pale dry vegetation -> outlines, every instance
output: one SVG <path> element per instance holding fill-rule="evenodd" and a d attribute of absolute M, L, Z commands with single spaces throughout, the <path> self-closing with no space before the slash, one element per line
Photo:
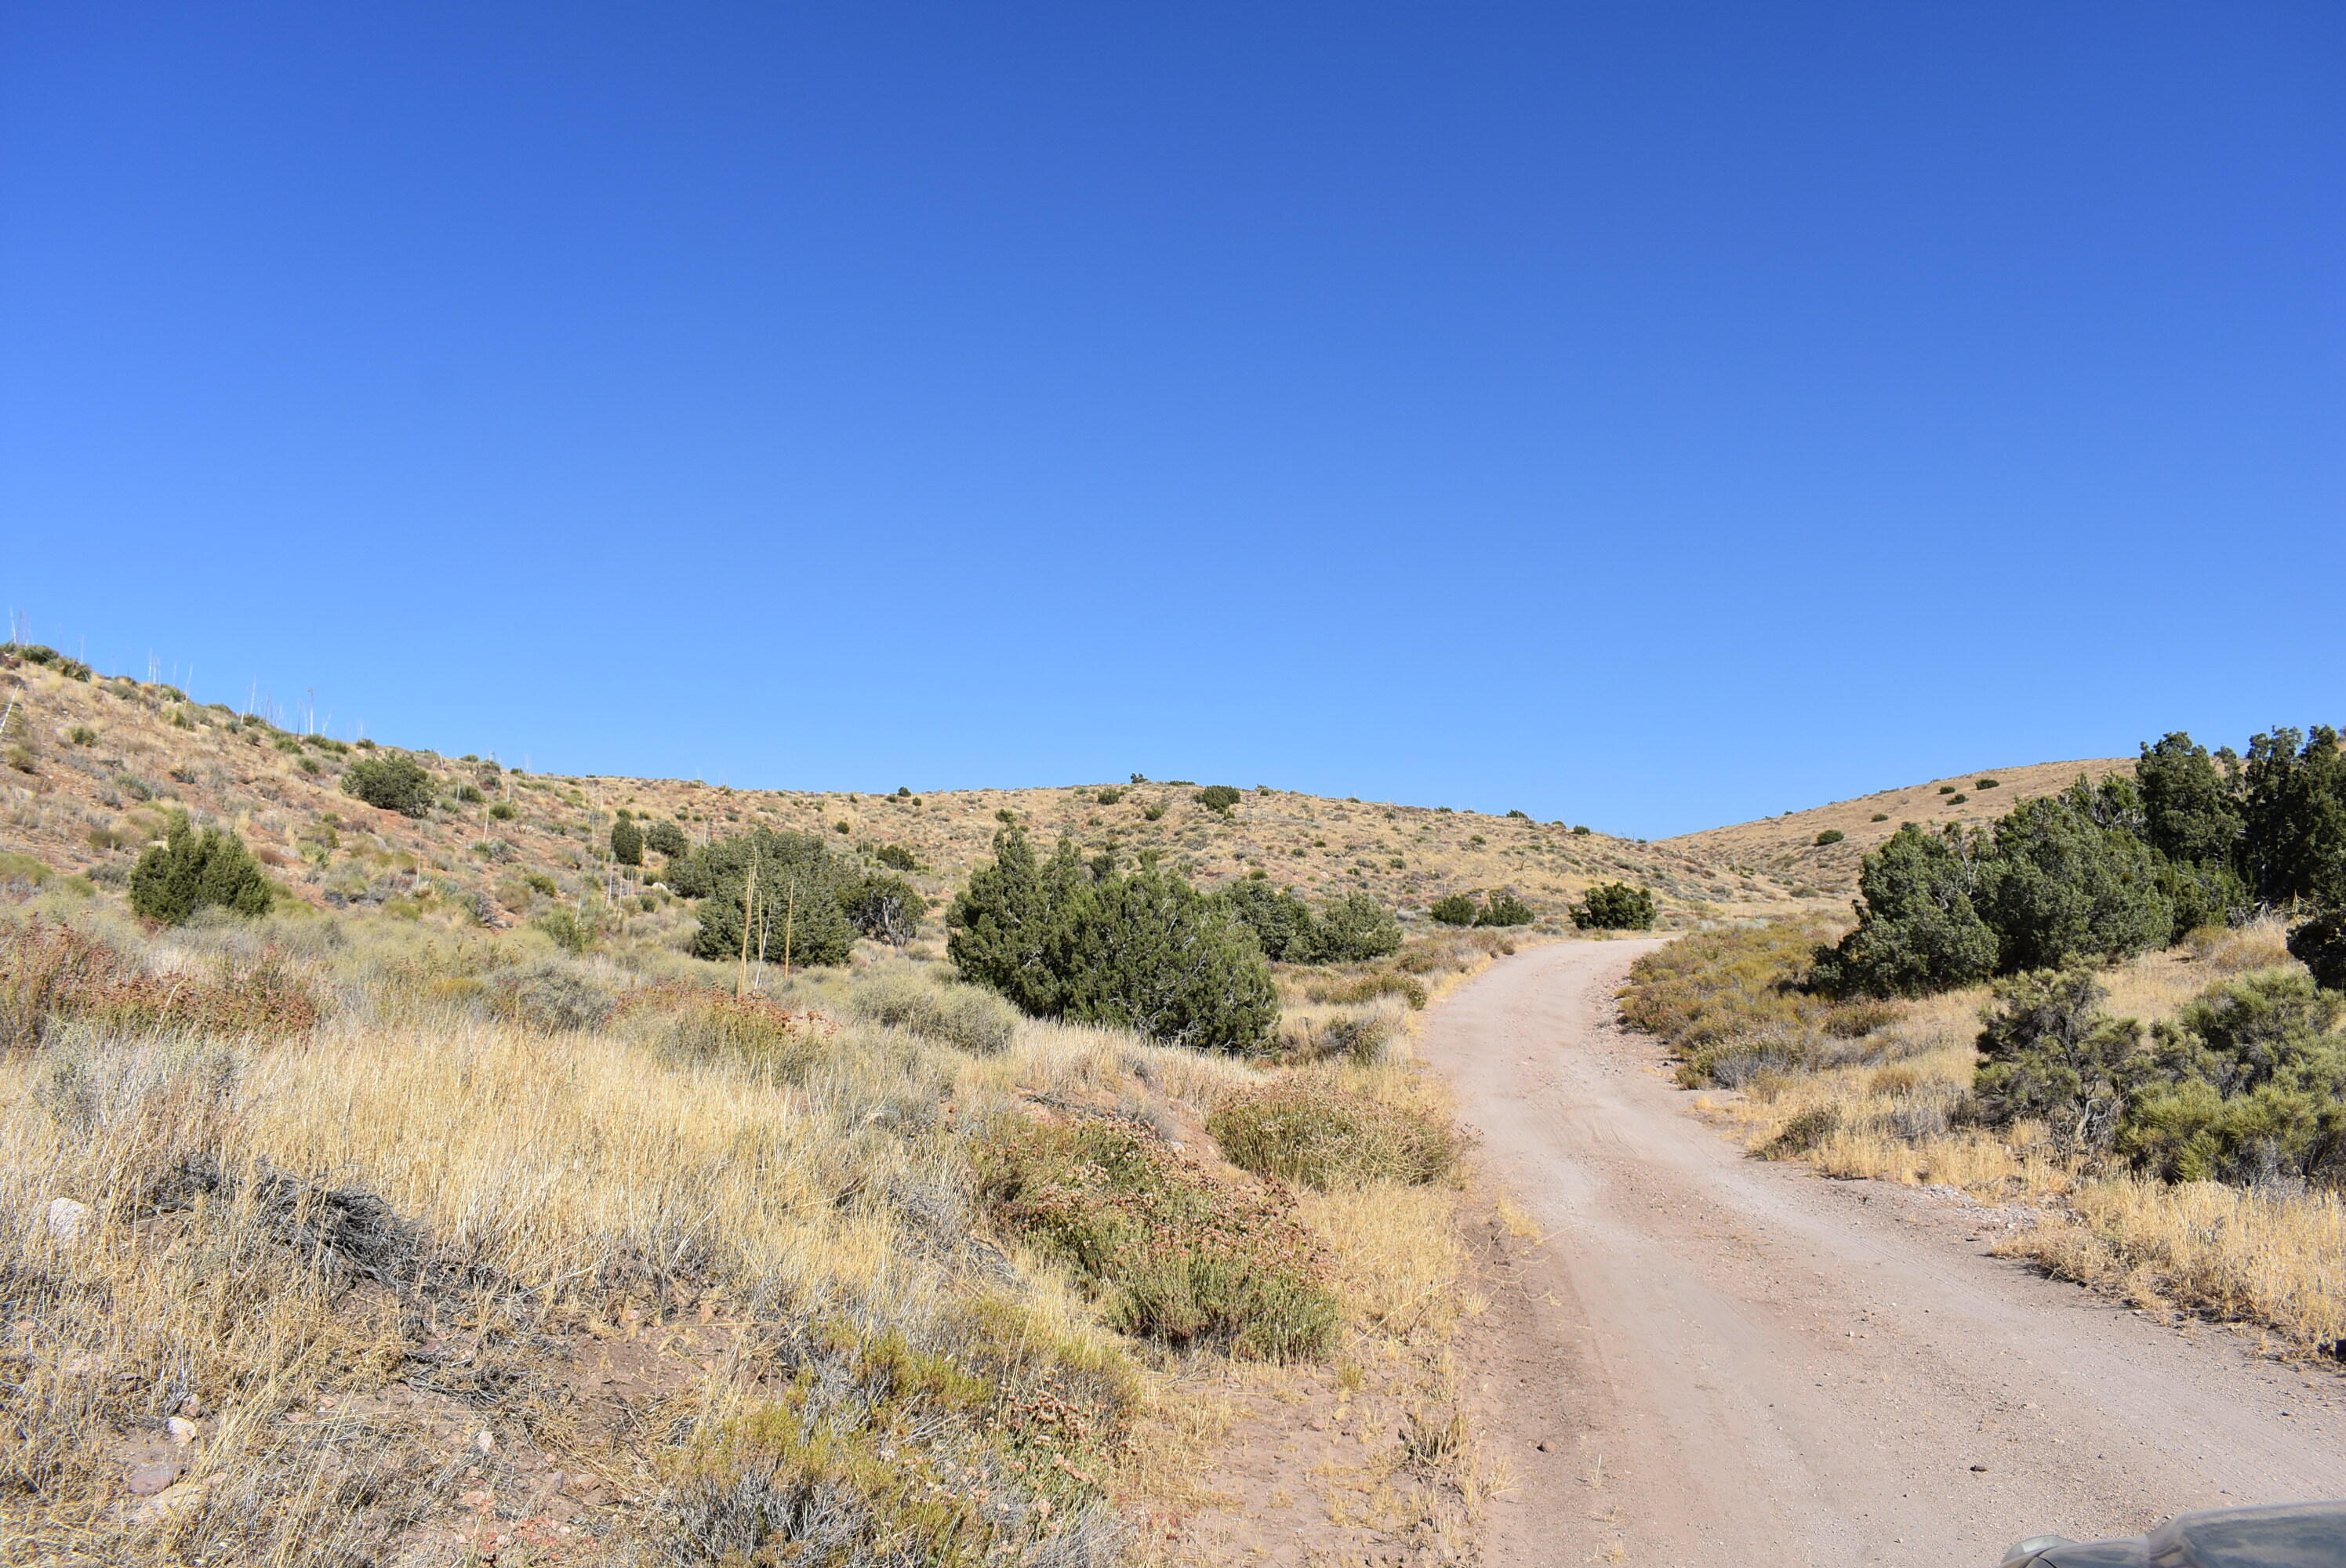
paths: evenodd
<path fill-rule="evenodd" d="M 1013 1018 L 921 956 L 867 946 L 846 970 L 780 975 L 737 1000 L 731 971 L 685 958 L 676 921 L 574 957 L 529 928 L 495 934 L 424 914 L 210 919 L 149 935 L 103 896 L 57 881 L 10 913 L 0 1004 L 13 1026 L 0 1065 L 0 1497 L 10 1561 L 60 1563 L 752 1562 L 1095 1563 L 1168 1549 L 1141 1521 L 1209 1459 L 1215 1402 L 1169 1391 L 1275 1386 L 1353 1399 L 1392 1434 L 1454 1419 L 1435 1370 L 1460 1308 L 1448 1112 L 1407 1059 L 1406 1003 L 1387 993 L 1320 1005 L 1289 1069 L 1154 1046 L 1126 1033 Z M 1187 1289 L 1278 1227 L 1297 1292 L 1326 1305 L 1307 1332 L 1260 1330 L 1248 1295 L 1219 1332 L 1181 1333 L 1158 1278 L 1061 1245 L 980 1180 L 981 1150 L 1035 1132 L 1111 1133 L 1147 1166 L 1134 1191 L 1180 1207 L 1198 1260 Z M 1290 1071 L 1340 1113 L 1339 1159 L 1296 1189 L 1226 1163 L 1205 1126 Z M 1473 1492 L 1467 1446 L 1392 1438 L 1370 1452 L 1402 1534 Z M 1444 942 L 1421 971 L 1457 973 L 1491 950 Z M 1350 1159 L 1396 1130 L 1408 1157 Z"/>
<path fill-rule="evenodd" d="M 2336 1190 L 2284 1180 L 2245 1188 L 2211 1182 L 2161 1183 L 2076 1147 L 2061 1130 L 2033 1122 L 1991 1130 L 1969 1116 L 1985 985 L 1896 1003 L 1833 1004 L 1798 992 L 1802 951 L 1830 931 L 1780 926 L 1702 933 L 1655 956 L 1624 996 L 1625 1016 L 1669 1040 L 1686 1063 L 1685 1082 L 1710 1086 L 1702 1102 L 1764 1157 L 1804 1158 L 1830 1176 L 1954 1188 L 1983 1207 L 1982 1224 L 2004 1231 L 1999 1248 L 2147 1308 L 2261 1325 L 2295 1349 L 2338 1354 L 2346 1336 L 2346 1207 Z M 2187 943 L 2104 970 L 2107 1011 L 2147 1024 L 2171 1017 L 2212 985 L 2249 974 L 2293 968 L 2279 921 L 2196 932 Z M 1851 1005 L 1874 1008 L 1863 1029 L 1833 1025 Z"/>

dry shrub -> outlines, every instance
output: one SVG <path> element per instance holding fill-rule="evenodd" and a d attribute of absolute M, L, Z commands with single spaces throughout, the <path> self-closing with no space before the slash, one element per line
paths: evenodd
<path fill-rule="evenodd" d="M 1276 1190 L 1250 1189 L 1217 1180 L 1142 1129 L 1104 1119 L 1061 1125 L 1004 1117 L 974 1149 L 979 1190 L 997 1221 L 1072 1268 L 1100 1295 L 1107 1319 L 1123 1330 L 1175 1344 L 1220 1345 L 1241 1356 L 1281 1361 L 1318 1356 L 1331 1344 L 1341 1321 L 1322 1253 L 1293 1216 L 1291 1201 Z"/>
<path fill-rule="evenodd" d="M 1923 1080 L 1920 1069 L 1910 1064 L 1902 1063 L 1884 1065 L 1874 1070 L 1869 1078 L 1868 1088 L 1872 1095 L 1885 1097 L 1910 1095 Z"/>
<path fill-rule="evenodd" d="M 740 995 L 709 987 L 666 983 L 628 992 L 613 1009 L 615 1024 L 629 1033 L 652 1041 L 687 1058 L 706 1062 L 730 1062 L 779 1072 L 786 1081 L 799 1082 L 822 1059 L 834 1028 L 829 1019 L 815 1011 L 797 1011 L 756 993 Z"/>
<path fill-rule="evenodd" d="M 1373 1002 L 1389 995 L 1401 997 L 1412 1010 L 1421 1010 L 1427 1004 L 1428 993 L 1423 983 L 1411 975 L 1385 970 L 1359 975 L 1311 977 L 1303 985 L 1304 999 L 1315 1004 L 1353 1004 Z"/>
<path fill-rule="evenodd" d="M 859 980 L 850 993 L 849 1007 L 858 1016 L 884 1026 L 898 1027 L 978 1055 L 994 1055 L 1008 1048 L 1021 1016 L 1015 1008 L 998 994 L 977 986 L 954 983 L 933 983 L 908 966 L 887 965 Z"/>
<path fill-rule="evenodd" d="M 1815 947 L 1828 936 L 1828 929 L 1817 922 L 1795 921 L 1721 929 L 1691 934 L 1636 960 L 1621 998 L 1621 1013 L 1629 1024 L 1658 1035 L 1674 1049 L 1686 1052 L 1770 1027 L 1798 1034 L 1817 1031 L 1831 1010 L 1830 1003 L 1799 990 L 1811 965 Z"/>
<path fill-rule="evenodd" d="M 26 1050 L 41 1044 L 59 1023 L 76 1023 L 120 1032 L 182 1033 L 232 1038 L 278 1039 L 310 1032 L 319 1022 L 321 1005 L 315 993 L 282 953 L 270 949 L 248 965 L 222 963 L 215 976 L 148 973 L 132 966 L 117 951 L 69 924 L 48 925 L 37 919 L 20 926 L 0 926 L 0 1049 Z"/>
<path fill-rule="evenodd" d="M 1290 1008 L 1281 1015 L 1280 1051 L 1290 1061 L 1316 1061 L 1337 1056 L 1366 1067 L 1384 1061 L 1404 1032 L 1406 1016 L 1399 1001 L 1386 1000 L 1367 1007 Z"/>
<path fill-rule="evenodd" d="M 698 1423 L 690 1441 L 662 1461 L 666 1478 L 658 1511 L 674 1523 L 675 1556 L 688 1563 L 898 1563 L 969 1568 L 1003 1560 L 1069 1568 L 1106 1568 L 1123 1533 L 1092 1472 L 1123 1429 L 1123 1404 L 1070 1402 L 1031 1376 L 978 1377 L 957 1356 L 916 1347 L 892 1329 L 875 1334 L 842 1319 L 821 1319 L 772 1348 L 778 1369 L 796 1375 L 786 1388 Z"/>
<path fill-rule="evenodd" d="M 63 1231 L 38 1219 L 0 1242 L 0 1290 L 21 1333 L 10 1382 L 0 1386 L 0 1429 L 14 1428 L 15 1442 L 0 1442 L 0 1491 L 9 1492 L 12 1542 L 49 1561 L 178 1561 L 195 1552 L 220 1561 L 364 1562 L 385 1548 L 431 1488 L 430 1473 L 400 1477 L 399 1503 L 360 1509 L 342 1483 L 366 1481 L 382 1460 L 403 1471 L 410 1455 L 386 1452 L 337 1467 L 316 1434 L 282 1424 L 284 1411 L 311 1390 L 381 1384 L 403 1359 L 397 1302 L 381 1291 L 352 1289 L 362 1270 L 343 1265 L 399 1227 L 361 1219 L 352 1205 L 251 1163 L 222 1168 L 216 1156 L 232 1135 L 244 1097 L 238 1054 L 223 1047 L 166 1042 L 132 1049 L 95 1044 L 74 1033 L 50 1052 L 33 1104 L 16 1106 L 5 1124 L 9 1157 L 0 1168 L 0 1201 L 11 1214 L 35 1213 L 60 1196 L 88 1201 L 87 1218 Z M 206 1484 L 183 1512 L 150 1529 L 109 1512 L 82 1513 L 68 1500 L 114 1495 L 122 1473 L 108 1447 L 114 1433 L 154 1431 L 191 1397 L 218 1420 Z"/>
<path fill-rule="evenodd" d="M 1697 932 L 1637 960 L 1619 1001 L 1624 1021 L 1660 1037 L 1684 1058 L 1676 1076 L 1683 1086 L 1747 1087 L 1766 1075 L 1813 1070 L 1874 1059 L 1901 1046 L 1894 1028 L 1908 1013 L 1903 1004 L 1868 999 L 1836 1002 L 1803 989 L 1819 947 L 1836 929 L 1814 920 L 1797 920 Z"/>
<path fill-rule="evenodd" d="M 0 1105 L 0 1212 L 36 1217 L 0 1236 L 0 1284 L 20 1332 L 0 1394 L 0 1486 L 12 1488 L 10 1538 L 43 1561 L 380 1563 L 418 1518 L 448 1510 L 475 1454 L 398 1426 L 321 1427 L 306 1412 L 318 1394 L 404 1380 L 505 1429 L 527 1421 L 540 1442 L 598 1442 L 546 1374 L 561 1361 L 555 1336 L 636 1303 L 668 1312 L 715 1288 L 746 1306 L 744 1368 L 711 1370 L 685 1403 L 719 1412 L 772 1401 L 765 1369 L 823 1390 L 810 1430 L 842 1453 L 892 1454 L 896 1473 L 979 1478 L 1004 1504 L 997 1532 L 1033 1563 L 1095 1563 L 1111 1533 L 1100 1478 L 1135 1392 L 1132 1371 L 1101 1337 L 1029 1288 L 1016 1300 L 939 1291 L 940 1277 L 874 1204 L 846 1202 L 928 1178 L 892 1138 L 858 1142 L 790 1091 L 590 1033 L 555 1039 L 478 1024 L 464 1031 L 346 1030 L 321 1044 L 256 1051 L 185 1042 L 125 1043 L 75 1030 L 15 1074 L 37 1086 Z M 692 1447 L 690 1464 L 662 1471 L 664 1446 L 590 1458 L 635 1479 L 652 1553 L 696 1562 L 711 1498 L 757 1492 L 757 1454 Z M 197 1493 L 160 1523 L 89 1505 L 119 1495 L 115 1435 L 151 1431 L 191 1397 L 206 1413 Z M 888 1541 L 908 1522 L 901 1490 L 848 1466 L 831 1500 Z M 59 1196 L 94 1206 L 77 1234 L 62 1238 L 37 1217 Z M 472 1347 L 463 1361 L 434 1362 L 425 1347 L 441 1331 Z M 752 1552 L 799 1539 L 767 1527 Z M 332 1184 L 300 1172 L 352 1171 Z"/>
<path fill-rule="evenodd" d="M 1463 1133 L 1450 1118 L 1431 1108 L 1393 1105 L 1323 1081 L 1294 1075 L 1227 1099 L 1208 1117 L 1207 1127 L 1231 1162 L 1255 1173 L 1320 1188 L 1377 1180 L 1422 1185 L 1447 1179 L 1467 1145 Z"/>
<path fill-rule="evenodd" d="M 1438 975 L 1470 972 L 1492 957 L 1512 955 L 1517 949 L 1513 938 L 1499 932 L 1466 930 L 1413 937 L 1393 961 L 1397 969 L 1410 975 Z"/>
<path fill-rule="evenodd" d="M 1831 1105 L 1812 1106 L 1795 1114 L 1760 1150 L 1764 1158 L 1774 1159 L 1797 1158 L 1815 1152 L 1841 1127 L 1841 1111 Z"/>
<path fill-rule="evenodd" d="M 2250 921 L 2239 927 L 2205 926 L 2195 929 L 2185 937 L 2184 945 L 2195 959 L 2218 973 L 2227 975 L 2289 965 L 2293 962 L 2286 945 L 2287 923 L 2275 918 Z"/>
<path fill-rule="evenodd" d="M 504 1020 L 525 1027 L 550 1033 L 566 1033 L 598 1029 L 610 1020 L 618 998 L 611 988 L 572 967 L 557 962 L 549 962 L 494 976 L 485 986 L 492 1012 Z"/>
<path fill-rule="evenodd" d="M 1835 1039 L 1854 1040 L 1890 1027 L 1904 1017 L 1905 1006 L 1893 1001 L 1862 999 L 1836 1005 L 1827 1013 L 1822 1023 L 1823 1033 Z"/>

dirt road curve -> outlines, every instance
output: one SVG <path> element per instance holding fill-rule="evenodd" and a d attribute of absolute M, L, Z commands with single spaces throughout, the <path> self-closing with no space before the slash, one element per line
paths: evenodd
<path fill-rule="evenodd" d="M 1756 1161 L 1691 1116 L 1649 1041 L 1611 1028 L 1611 995 L 1645 942 L 1542 946 L 1501 962 L 1428 1014 L 1425 1048 L 1459 1087 L 1464 1118 L 1481 1129 L 1489 1166 L 1549 1238 L 1497 1265 L 1471 1369 L 1517 1484 L 1494 1508 L 1489 1563 L 1509 1568 L 1609 1561 L 1746 1568 L 1841 1564 L 1986 1565 L 2022 1534 L 2132 1532 L 2188 1507 L 2346 1496 L 2346 1380 L 2255 1359 L 2247 1339 L 2222 1329 L 2172 1329 L 1991 1256 L 1977 1213 L 1944 1197 L 1875 1183 L 1825 1181 L 1801 1166 Z"/>

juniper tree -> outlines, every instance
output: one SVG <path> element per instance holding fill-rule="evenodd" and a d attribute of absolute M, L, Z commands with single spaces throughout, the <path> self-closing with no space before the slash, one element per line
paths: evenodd
<path fill-rule="evenodd" d="M 216 906 L 250 918 L 267 913 L 273 898 L 273 889 L 240 836 L 212 826 L 196 832 L 184 811 L 173 814 L 164 844 L 148 848 L 137 861 L 130 878 L 130 903 L 136 914 L 170 925 L 182 923 L 199 909 Z"/>
<path fill-rule="evenodd" d="M 843 962 L 852 952 L 856 933 L 842 906 L 842 894 L 851 880 L 848 868 L 812 835 L 760 830 L 716 843 L 695 858 L 708 876 L 693 950 L 697 956 L 721 961 L 747 956 L 753 962 L 788 964 L 829 965 Z M 753 860 L 757 866 L 753 889 L 749 872 Z"/>
<path fill-rule="evenodd" d="M 1576 928 L 1603 930 L 1650 930 L 1658 916 L 1651 890 L 1615 882 L 1590 887 L 1581 901 L 1571 905 L 1568 911 Z"/>
<path fill-rule="evenodd" d="M 1810 983 L 1826 993 L 1916 994 L 1976 983 L 1995 971 L 1998 940 L 1974 904 L 1980 846 L 1977 838 L 1954 826 L 1936 837 L 1908 822 L 1862 861 L 1857 927 L 1836 946 L 1820 950 Z"/>
<path fill-rule="evenodd" d="M 2132 792 L 2094 791 L 2081 781 L 2062 794 L 2025 802 L 1994 824 L 1992 852 L 1981 864 L 1976 903 L 1997 937 L 2000 972 L 2055 969 L 2080 957 L 2110 962 L 2165 944 L 2173 926 L 2173 906 L 2160 890 L 2157 861 L 2148 845 L 2123 825 L 2104 826 L 2096 818 L 2096 804 L 2132 799 Z"/>

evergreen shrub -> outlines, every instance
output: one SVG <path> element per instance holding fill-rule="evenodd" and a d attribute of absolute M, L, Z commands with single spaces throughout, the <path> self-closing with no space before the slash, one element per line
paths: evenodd
<path fill-rule="evenodd" d="M 435 795 L 432 775 L 410 758 L 394 754 L 364 758 L 352 764 L 342 778 L 342 791 L 372 806 L 419 820 L 429 813 Z"/>
<path fill-rule="evenodd" d="M 1578 901 L 1570 906 L 1569 912 L 1576 928 L 1599 930 L 1645 930 L 1653 927 L 1658 914 L 1651 891 L 1617 882 L 1591 886 Z"/>
<path fill-rule="evenodd" d="M 274 891 L 244 842 L 233 831 L 213 827 L 196 831 L 185 812 L 174 812 L 165 842 L 142 852 L 130 875 L 129 892 L 132 910 L 139 916 L 168 925 L 181 924 L 201 908 L 217 907 L 250 918 L 267 913 Z"/>

